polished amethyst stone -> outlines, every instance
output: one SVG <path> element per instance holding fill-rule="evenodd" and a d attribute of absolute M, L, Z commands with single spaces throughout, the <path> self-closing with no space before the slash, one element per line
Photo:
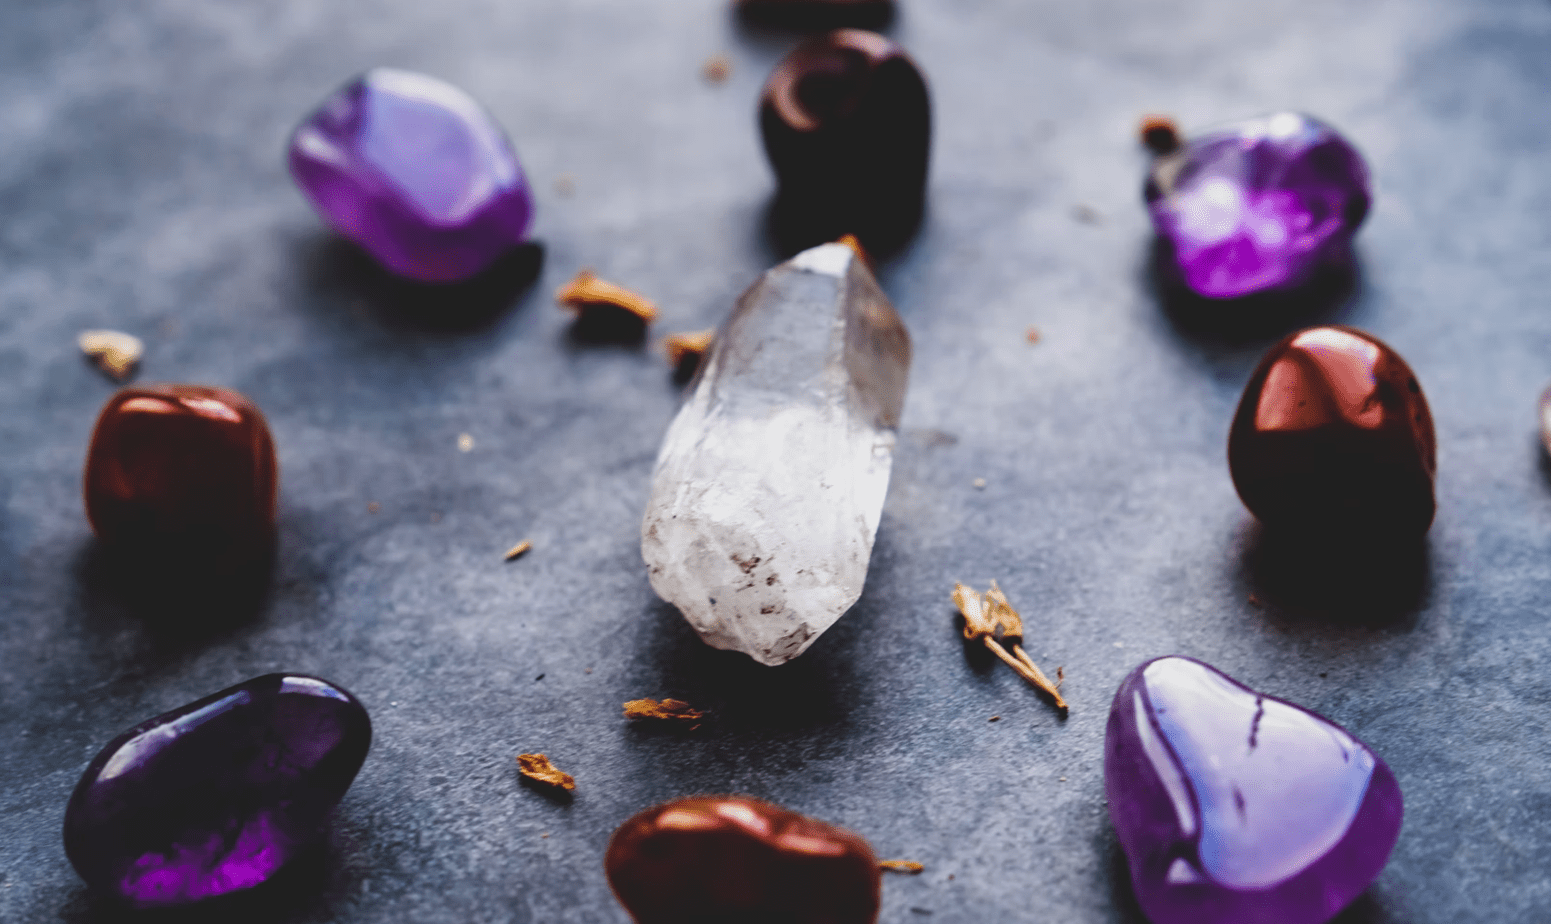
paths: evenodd
<path fill-rule="evenodd" d="M 1121 683 L 1109 715 L 1105 747 L 1105 780 L 1110 814 L 1129 862 L 1135 895 L 1153 924 L 1321 924 L 1336 914 L 1376 879 L 1396 842 L 1402 820 L 1402 797 L 1394 774 L 1377 755 L 1338 726 L 1298 706 L 1253 691 L 1200 661 L 1168 656 L 1142 664 Z"/>
<path fill-rule="evenodd" d="M 150 720 L 113 739 L 90 763 L 66 808 L 64 836 L 66 854 L 80 875 L 92 886 L 138 907 L 181 905 L 249 888 L 265 882 L 318 835 L 323 817 L 339 802 L 363 763 L 371 738 L 370 720 L 363 706 L 348 692 L 323 680 L 299 675 L 271 674 L 250 680 Z"/>
<path fill-rule="evenodd" d="M 324 218 L 341 233 L 357 242 L 393 272 L 424 282 L 453 282 L 473 276 L 525 237 L 534 210 L 531 190 L 507 138 L 491 116 L 465 92 L 434 77 L 381 67 L 365 73 L 325 100 L 295 131 L 289 144 L 289 163 L 294 178 Z"/>
<path fill-rule="evenodd" d="M 1367 214 L 1371 202 L 1367 169 L 1359 153 L 1333 129 L 1310 117 L 1294 113 L 1280 113 L 1241 122 L 1186 141 L 1182 147 L 1155 159 L 1144 193 L 1156 228 L 1186 286 L 1209 298 L 1234 298 L 1257 292 L 1297 287 L 1323 266 L 1345 261 L 1350 255 L 1351 238 Z"/>

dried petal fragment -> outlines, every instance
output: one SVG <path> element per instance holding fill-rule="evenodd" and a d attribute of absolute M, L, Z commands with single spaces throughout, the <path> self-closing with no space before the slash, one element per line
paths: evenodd
<path fill-rule="evenodd" d="M 1021 643 L 1023 631 L 1021 617 L 1011 606 L 994 580 L 983 597 L 962 583 L 956 583 L 951 597 L 965 620 L 964 637 L 971 641 L 981 640 L 991 652 L 1010 666 L 1032 685 L 1048 696 L 1064 716 L 1069 708 L 1059 691 L 1059 685 L 1051 681 L 1023 650 Z"/>
<path fill-rule="evenodd" d="M 545 754 L 520 754 L 517 758 L 520 773 L 529 779 L 564 790 L 575 790 L 575 781 L 573 777 L 553 766 Z"/>
<path fill-rule="evenodd" d="M 636 316 L 643 322 L 650 323 L 657 318 L 657 309 L 652 302 L 639 294 L 618 285 L 601 280 L 589 270 L 583 269 L 569 283 L 557 291 L 556 299 L 559 304 L 580 314 L 589 309 L 602 306 L 620 309 Z"/>
<path fill-rule="evenodd" d="M 715 336 L 715 328 L 710 328 L 699 331 L 676 333 L 664 338 L 663 345 L 670 365 L 676 369 L 692 359 L 696 364 L 711 347 Z"/>
<path fill-rule="evenodd" d="M 647 698 L 624 702 L 624 717 L 631 719 L 648 719 L 670 721 L 686 721 L 697 722 L 706 716 L 705 712 L 694 709 L 687 702 L 670 698 L 659 701 Z"/>
<path fill-rule="evenodd" d="M 883 870 L 911 875 L 919 874 L 924 871 L 924 865 L 920 862 L 908 860 L 883 860 L 879 862 L 879 867 Z"/>
<path fill-rule="evenodd" d="M 122 380 L 130 374 L 143 355 L 145 345 L 139 338 L 123 332 L 108 330 L 89 330 L 81 333 L 78 338 L 78 344 L 83 353 L 97 362 L 102 369 L 114 378 Z"/>

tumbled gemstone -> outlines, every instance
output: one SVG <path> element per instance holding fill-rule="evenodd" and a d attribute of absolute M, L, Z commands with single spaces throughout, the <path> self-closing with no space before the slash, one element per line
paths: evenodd
<path fill-rule="evenodd" d="M 530 187 L 504 133 L 485 109 L 459 88 L 423 74 L 379 67 L 362 75 L 325 100 L 295 131 L 289 145 L 289 165 L 296 181 L 328 223 L 363 247 L 391 271 L 422 282 L 449 282 L 470 278 L 525 238 L 534 207 Z"/>
<path fill-rule="evenodd" d="M 779 242 L 786 250 L 798 250 L 853 233 L 871 251 L 889 251 L 907 239 L 919 222 L 924 202 L 931 133 L 930 99 L 924 77 L 902 47 L 878 34 L 855 29 L 842 29 L 808 40 L 785 57 L 770 74 L 761 94 L 759 116 L 764 146 L 780 186 L 772 217 Z"/>
<path fill-rule="evenodd" d="M 1372 335 L 1346 326 L 1323 326 L 1297 332 L 1270 349 L 1250 378 L 1233 422 L 1228 445 L 1229 469 L 1241 499 L 1270 532 L 1331 540 L 1415 539 L 1427 532 L 1435 513 L 1436 442 L 1430 412 L 1414 373 L 1397 353 Z"/>
<path fill-rule="evenodd" d="M 1348 259 L 1352 237 L 1368 212 L 1370 201 L 1368 171 L 1359 152 L 1334 130 L 1309 116 L 1285 112 L 1242 122 L 1187 140 L 1181 148 L 1155 159 L 1144 191 L 1155 226 L 1186 286 L 1209 298 L 1233 298 L 1257 292 L 1296 287 L 1322 267 Z"/>
<path fill-rule="evenodd" d="M 758 23 L 800 29 L 836 28 L 846 26 L 868 28 L 877 28 L 887 24 L 894 16 L 895 0 L 737 0 L 738 10 L 744 18 Z"/>
<path fill-rule="evenodd" d="M 69 861 L 90 885 L 137 907 L 180 905 L 247 889 L 267 881 L 318 835 L 323 818 L 340 800 L 364 761 L 372 733 L 365 708 L 344 689 L 311 676 L 271 674 L 242 683 L 150 720 L 113 739 L 89 764 L 66 808 L 64 842 Z"/>
<path fill-rule="evenodd" d="M 638 924 L 870 924 L 876 920 L 880 901 L 879 864 L 866 840 L 852 832 L 743 795 L 683 798 L 643 811 L 625 822 L 610 839 L 604 864 L 611 888 Z"/>
<path fill-rule="evenodd" d="M 84 496 L 87 515 L 98 537 L 109 546 L 149 557 L 197 559 L 202 567 L 229 571 L 264 553 L 273 540 L 278 480 L 275 450 L 267 422 L 255 404 L 237 392 L 215 387 L 175 383 L 139 385 L 119 390 L 100 411 L 88 451 L 84 477 Z"/>
<path fill-rule="evenodd" d="M 1383 760 L 1339 726 L 1301 707 L 1256 692 L 1199 661 L 1168 656 L 1142 664 L 1121 683 L 1109 715 L 1105 745 L 1105 784 L 1111 819 L 1128 860 L 1136 898 L 1153 924 L 1322 924 L 1358 896 L 1381 872 L 1399 836 L 1403 806 L 1398 782 Z"/>

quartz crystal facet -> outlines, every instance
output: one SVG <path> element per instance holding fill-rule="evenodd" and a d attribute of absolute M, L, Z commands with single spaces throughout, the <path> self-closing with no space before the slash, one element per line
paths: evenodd
<path fill-rule="evenodd" d="M 686 401 L 668 429 L 657 461 L 651 498 L 644 518 L 642 546 L 654 590 L 680 610 L 705 641 L 716 647 L 740 651 L 769 666 L 784 663 L 802 652 L 858 599 L 862 590 L 888 483 L 910 360 L 909 338 L 901 320 L 861 259 L 845 244 L 824 244 L 770 270 L 744 294 L 714 342 Z"/>
<path fill-rule="evenodd" d="M 67 805 L 64 830 L 65 853 L 87 883 L 136 907 L 181 905 L 249 888 L 269 880 L 318 834 L 323 817 L 339 802 L 364 761 L 372 735 L 367 712 L 351 694 L 329 682 L 306 676 L 274 674 L 250 680 L 145 722 L 110 742 L 90 763 Z"/>
<path fill-rule="evenodd" d="M 1221 299 L 1298 286 L 1322 266 L 1348 258 L 1351 239 L 1368 212 L 1370 200 L 1368 171 L 1358 151 L 1332 129 L 1309 116 L 1285 112 L 1241 122 L 1189 140 L 1176 150 L 1155 159 L 1144 193 L 1156 228 L 1185 284 L 1200 295 Z"/>
<path fill-rule="evenodd" d="M 1168 656 L 1142 664 L 1122 682 L 1111 708 L 1105 742 L 1105 786 L 1112 821 L 1128 859 L 1136 897 L 1153 924 L 1322 924 L 1355 898 L 1380 874 L 1399 836 L 1403 805 L 1397 781 L 1385 762 L 1339 726 L 1298 706 L 1253 691 L 1200 661 Z"/>
<path fill-rule="evenodd" d="M 1322 326 L 1294 333 L 1268 351 L 1246 386 L 1230 434 L 1227 453 L 1233 482 L 1245 504 L 1270 532 L 1331 541 L 1415 540 L 1427 532 L 1435 514 L 1436 439 L 1428 405 L 1414 373 L 1395 351 L 1366 332 L 1343 326 Z"/>
<path fill-rule="evenodd" d="M 471 277 L 525 238 L 534 209 L 530 187 L 505 135 L 486 110 L 459 88 L 420 73 L 382 68 L 365 73 L 324 101 L 293 133 L 288 151 L 292 176 L 328 223 L 363 247 L 392 272 L 423 282 L 453 282 Z"/>
<path fill-rule="evenodd" d="M 604 863 L 611 887 L 638 924 L 873 924 L 880 905 L 880 869 L 867 840 L 852 832 L 766 802 L 742 796 L 713 796 L 682 799 L 643 811 L 625 822 L 611 838 Z"/>

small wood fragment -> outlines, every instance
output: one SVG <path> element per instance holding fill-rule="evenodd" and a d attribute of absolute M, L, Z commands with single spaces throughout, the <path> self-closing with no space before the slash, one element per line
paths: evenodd
<path fill-rule="evenodd" d="M 626 288 L 601 280 L 589 270 L 583 269 L 572 280 L 556 292 L 556 301 L 562 306 L 580 314 L 593 308 L 608 307 L 625 311 L 648 323 L 655 320 L 658 312 L 656 306 L 643 296 Z"/>
<path fill-rule="evenodd" d="M 1040 331 L 1037 327 L 1030 325 L 1025 332 L 1025 339 L 1028 344 L 1035 344 L 1040 342 L 1042 336 Z"/>
<path fill-rule="evenodd" d="M 1143 145 L 1158 156 L 1164 156 L 1172 153 L 1179 149 L 1181 142 L 1177 127 L 1172 119 L 1159 115 L 1147 115 L 1142 118 L 1139 129 L 1139 134 Z"/>
<path fill-rule="evenodd" d="M 881 870 L 912 875 L 920 874 L 925 868 L 924 864 L 910 860 L 883 860 L 878 862 Z"/>
<path fill-rule="evenodd" d="M 539 783 L 565 790 L 574 790 L 576 785 L 573 777 L 553 766 L 546 754 L 521 754 L 516 757 L 520 773 L 525 777 Z"/>
<path fill-rule="evenodd" d="M 663 347 L 670 365 L 676 369 L 691 361 L 698 363 L 714 342 L 715 328 L 709 328 L 704 330 L 671 334 L 663 339 Z"/>
<path fill-rule="evenodd" d="M 853 234 L 848 233 L 839 238 L 836 242 L 847 246 L 858 256 L 869 271 L 873 271 L 873 264 L 870 256 L 857 236 Z"/>
<path fill-rule="evenodd" d="M 122 380 L 130 374 L 143 356 L 144 344 L 139 338 L 123 332 L 108 330 L 87 330 L 78 335 L 78 344 L 83 353 L 95 361 L 100 368 L 115 379 Z"/>
<path fill-rule="evenodd" d="M 507 551 L 504 557 L 504 561 L 509 562 L 514 560 L 522 556 L 532 549 L 532 542 L 528 540 L 524 540 Z"/>
<path fill-rule="evenodd" d="M 690 704 L 684 701 L 668 698 L 659 701 L 647 698 L 624 702 L 624 717 L 634 720 L 650 720 L 697 723 L 692 727 L 698 727 L 698 723 L 707 716 L 705 712 L 692 708 Z"/>
<path fill-rule="evenodd" d="M 381 508 L 380 503 L 374 501 L 367 504 L 367 512 L 370 514 L 375 514 L 379 512 Z"/>
<path fill-rule="evenodd" d="M 1002 717 L 999 715 L 992 715 L 987 721 L 993 723 L 1000 721 Z"/>
<path fill-rule="evenodd" d="M 702 68 L 702 77 L 712 84 L 720 84 L 725 82 L 731 73 L 732 65 L 731 59 L 725 53 L 719 53 L 714 55 L 705 62 Z"/>

